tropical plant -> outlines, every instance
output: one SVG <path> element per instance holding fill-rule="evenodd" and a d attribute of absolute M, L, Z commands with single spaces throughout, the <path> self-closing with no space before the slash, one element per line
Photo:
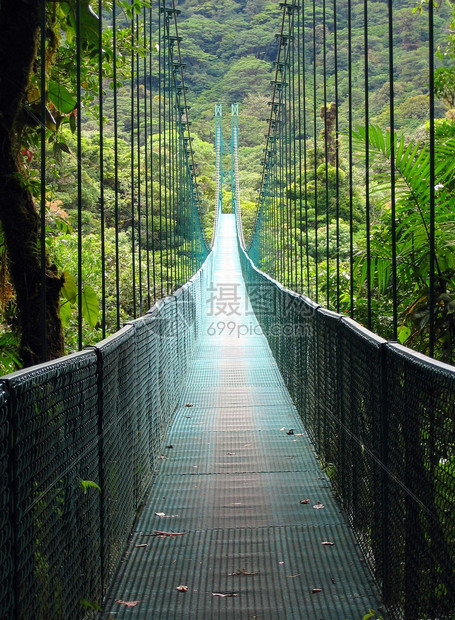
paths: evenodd
<path fill-rule="evenodd" d="M 370 159 L 373 184 L 371 190 L 376 196 L 381 213 L 371 230 L 370 261 L 370 285 L 373 296 L 388 302 L 392 297 L 393 257 L 393 237 L 396 245 L 396 277 L 401 324 L 399 331 L 399 340 L 427 353 L 430 316 L 430 241 L 432 234 L 431 194 L 434 194 L 434 325 L 438 356 L 447 361 L 453 360 L 455 336 L 455 257 L 453 250 L 455 243 L 455 224 L 453 220 L 455 205 L 455 179 L 454 138 L 436 140 L 434 148 L 434 189 L 430 187 L 432 153 L 429 144 L 423 141 L 410 140 L 374 126 L 353 131 L 353 138 L 360 158 L 364 161 L 367 144 Z M 365 293 L 368 266 L 366 247 L 360 247 L 355 265 L 356 280 L 359 294 Z M 391 193 L 393 189 L 395 200 L 395 231 L 391 217 Z"/>

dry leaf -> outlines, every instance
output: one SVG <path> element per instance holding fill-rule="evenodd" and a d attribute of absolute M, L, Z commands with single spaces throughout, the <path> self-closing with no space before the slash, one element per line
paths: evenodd
<path fill-rule="evenodd" d="M 179 516 L 180 515 L 167 515 L 163 512 L 156 512 L 154 513 L 157 517 L 158 516 L 161 518 L 175 518 Z"/>
<path fill-rule="evenodd" d="M 152 535 L 154 536 L 161 537 L 170 537 L 181 536 L 185 534 L 185 532 L 170 532 L 164 531 L 154 530 Z"/>
<path fill-rule="evenodd" d="M 312 507 L 315 509 L 323 509 L 324 507 L 324 505 L 322 503 L 318 502 L 317 504 Z"/>
<path fill-rule="evenodd" d="M 129 601 L 117 600 L 116 603 L 125 605 L 127 607 L 135 607 L 141 601 Z"/>
<path fill-rule="evenodd" d="M 235 452 L 227 452 L 227 455 L 232 456 L 236 454 Z"/>
<path fill-rule="evenodd" d="M 325 546 L 333 546 L 334 544 L 334 542 L 328 541 L 323 541 L 321 544 Z"/>
<path fill-rule="evenodd" d="M 289 429 L 291 430 L 287 431 L 287 435 L 294 435 L 294 429 Z"/>
<path fill-rule="evenodd" d="M 245 575 L 249 576 L 252 575 L 256 575 L 259 573 L 255 572 L 249 572 L 244 569 L 239 569 L 234 572 L 229 574 L 229 576 Z"/>
<path fill-rule="evenodd" d="M 294 575 L 288 575 L 285 577 L 289 578 L 293 578 L 297 577 L 301 575 L 301 573 L 298 573 Z"/>
<path fill-rule="evenodd" d="M 212 592 L 212 595 L 224 598 L 227 597 L 237 597 L 238 595 L 238 593 L 234 592 Z"/>
<path fill-rule="evenodd" d="M 322 592 L 322 589 L 318 588 L 313 588 L 312 591 L 313 594 Z"/>
<path fill-rule="evenodd" d="M 149 546 L 146 544 L 138 544 L 134 546 L 136 547 L 134 548 L 140 548 Z"/>
<path fill-rule="evenodd" d="M 167 459 L 167 458 L 163 453 L 162 455 L 161 453 L 160 458 L 163 460 Z"/>
<path fill-rule="evenodd" d="M 285 429 L 285 427 L 283 427 L 279 430 L 282 431 L 286 430 Z"/>
<path fill-rule="evenodd" d="M 188 586 L 180 585 L 176 588 L 178 590 L 176 591 L 183 592 L 187 592 L 188 590 Z"/>
<path fill-rule="evenodd" d="M 310 503 L 310 499 L 302 499 L 304 500 L 300 500 L 300 504 L 308 504 Z"/>
<path fill-rule="evenodd" d="M 189 403 L 185 404 L 185 407 L 193 407 L 193 404 Z"/>

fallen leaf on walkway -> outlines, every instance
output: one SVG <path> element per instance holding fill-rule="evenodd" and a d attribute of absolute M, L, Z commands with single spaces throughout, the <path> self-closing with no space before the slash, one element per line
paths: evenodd
<path fill-rule="evenodd" d="M 185 534 L 185 532 L 170 532 L 164 531 L 154 530 L 152 536 L 163 537 L 170 537 L 181 536 Z"/>
<path fill-rule="evenodd" d="M 139 544 L 135 545 L 135 548 L 147 547 L 149 545 L 145 544 Z"/>
<path fill-rule="evenodd" d="M 235 452 L 227 452 L 227 455 L 232 456 L 236 454 Z"/>
<path fill-rule="evenodd" d="M 294 575 L 288 575 L 285 577 L 289 578 L 293 578 L 297 577 L 301 575 L 301 573 L 298 573 Z"/>
<path fill-rule="evenodd" d="M 238 595 L 238 593 L 234 592 L 212 592 L 212 595 L 224 598 L 225 597 L 237 597 Z"/>
<path fill-rule="evenodd" d="M 234 572 L 229 574 L 229 576 L 247 575 L 248 576 L 252 575 L 256 575 L 259 573 L 255 572 L 249 572 L 244 569 L 239 569 Z"/>
<path fill-rule="evenodd" d="M 287 431 L 287 435 L 294 435 L 294 429 L 289 429 L 291 430 Z"/>
<path fill-rule="evenodd" d="M 322 545 L 327 546 L 333 546 L 334 544 L 334 542 L 328 541 L 325 541 L 321 542 Z"/>
<path fill-rule="evenodd" d="M 122 604 L 128 607 L 135 607 L 141 601 L 129 601 L 117 600 L 116 603 L 118 604 Z"/>
<path fill-rule="evenodd" d="M 166 449 L 173 449 L 173 445 L 168 445 L 167 444 Z"/>
<path fill-rule="evenodd" d="M 285 429 L 285 427 L 283 427 L 279 430 L 282 431 L 286 430 Z"/>
<path fill-rule="evenodd" d="M 189 403 L 185 404 L 185 407 L 193 407 L 193 404 Z"/>
<path fill-rule="evenodd" d="M 161 518 L 174 518 L 180 516 L 175 514 L 171 515 L 167 515 L 163 512 L 156 512 L 154 513 L 157 517 L 158 516 Z"/>
<path fill-rule="evenodd" d="M 323 509 L 324 507 L 324 505 L 322 503 L 318 502 L 317 504 L 312 507 L 315 509 Z"/>
<path fill-rule="evenodd" d="M 167 459 L 167 458 L 163 453 L 162 455 L 161 453 L 160 458 L 163 460 Z"/>
<path fill-rule="evenodd" d="M 322 592 L 322 589 L 318 588 L 313 588 L 312 591 L 313 595 L 314 594 Z"/>
<path fill-rule="evenodd" d="M 305 436 L 305 433 L 296 433 L 295 435 L 296 437 Z"/>
<path fill-rule="evenodd" d="M 179 585 L 176 589 L 178 590 L 176 591 L 183 592 L 187 592 L 188 590 L 188 586 L 183 585 Z"/>
<path fill-rule="evenodd" d="M 308 504 L 310 503 L 310 499 L 302 499 L 304 500 L 300 500 L 300 504 Z"/>

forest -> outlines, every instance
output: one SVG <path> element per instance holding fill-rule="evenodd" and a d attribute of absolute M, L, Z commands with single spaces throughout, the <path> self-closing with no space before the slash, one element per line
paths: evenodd
<path fill-rule="evenodd" d="M 159 76 L 161 41 L 155 15 L 148 32 L 137 19 L 152 6 L 144 0 L 117 0 L 114 16 L 112 2 L 92 3 L 85 1 L 81 15 L 84 35 L 80 85 L 74 66 L 76 24 L 71 3 L 49 3 L 45 55 L 47 99 L 45 109 L 40 109 L 40 76 L 32 71 L 27 77 L 25 113 L 14 128 L 22 180 L 36 205 L 45 188 L 45 247 L 56 288 L 56 301 L 63 330 L 61 353 L 71 353 L 117 330 L 125 321 L 146 311 L 154 301 L 182 284 L 191 275 L 193 243 L 173 207 L 166 214 L 158 211 L 165 196 L 172 196 L 171 205 L 180 204 L 172 171 L 163 161 L 176 139 L 172 123 L 167 135 L 159 116 L 172 108 Z M 373 282 L 371 329 L 391 339 L 390 207 L 380 174 L 388 155 L 386 134 L 389 122 L 390 94 L 387 1 L 368 2 L 368 47 L 365 51 L 363 1 L 353 0 L 350 14 L 344 2 L 336 11 L 337 58 L 334 54 L 334 5 L 313 4 L 302 16 L 307 74 L 305 109 L 310 110 L 314 100 L 337 101 L 340 152 L 337 171 L 326 173 L 327 203 L 319 204 L 317 213 L 311 201 L 311 170 L 305 180 L 306 219 L 290 232 L 287 241 L 301 248 L 312 283 L 303 287 L 304 275 L 299 273 L 293 287 L 321 298 L 329 308 L 353 313 L 356 320 L 366 323 L 365 266 L 365 171 L 361 160 L 365 145 L 365 106 L 368 102 L 369 146 L 372 162 L 368 175 L 372 183 L 370 240 L 373 258 L 370 277 Z M 186 88 L 204 240 L 213 236 L 215 191 L 214 104 L 224 104 L 224 140 L 230 140 L 230 105 L 239 103 L 239 151 L 241 207 L 245 238 L 249 239 L 258 211 L 257 196 L 278 42 L 277 37 L 282 10 L 276 0 L 180 0 L 176 3 Z M 443 174 L 439 189 L 437 264 L 438 271 L 437 358 L 454 362 L 455 275 L 453 210 L 452 141 L 454 137 L 455 74 L 453 68 L 452 2 L 442 2 L 435 11 L 436 74 L 435 85 L 436 149 Z M 428 162 L 428 32 L 426 3 L 402 0 L 394 7 L 393 26 L 395 127 L 400 170 L 405 171 L 417 159 Z M 407 178 L 404 173 L 399 211 L 399 341 L 428 353 L 428 261 L 425 219 L 419 210 L 426 198 L 418 187 L 419 177 Z M 0 244 L 0 369 L 4 374 L 36 360 L 21 344 L 24 329 L 3 216 Z M 319 112 L 314 128 L 298 140 L 306 144 L 311 158 L 328 167 L 323 147 L 323 124 Z M 348 175 L 348 115 L 357 129 L 352 136 L 358 157 Z M 285 189 L 294 209 L 302 195 L 302 179 Z M 103 17 L 103 59 L 97 55 L 99 14 Z M 142 178 L 131 177 L 132 151 L 143 170 Z M 150 205 L 141 205 L 141 184 L 149 184 Z M 326 282 L 337 277 L 342 283 L 328 292 Z M 132 57 L 137 64 L 135 81 L 129 78 Z M 353 225 L 349 220 L 348 197 L 354 202 Z M 230 192 L 225 187 L 224 208 L 230 210 Z M 314 285 L 314 274 L 318 269 L 327 276 Z M 365 56 L 368 60 L 368 87 L 365 91 Z M 104 169 L 100 180 L 100 151 L 102 144 Z M 80 193 L 74 185 L 80 167 Z M 421 201 L 410 205 L 410 197 L 418 195 Z M 46 117 L 40 126 L 29 119 Z M 355 313 L 351 288 L 355 279 Z M 41 229 L 35 215 L 31 228 Z M 292 285 L 290 274 L 282 273 L 283 279 Z M 275 274 L 266 260 L 261 267 Z M 46 148 L 39 147 L 44 131 Z M 77 88 L 84 102 L 79 108 Z M 155 174 L 147 173 L 155 161 Z"/>

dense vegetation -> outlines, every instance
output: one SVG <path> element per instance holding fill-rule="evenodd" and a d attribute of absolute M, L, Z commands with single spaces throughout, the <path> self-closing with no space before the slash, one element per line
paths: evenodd
<path fill-rule="evenodd" d="M 76 109 L 76 77 L 73 64 L 75 22 L 70 3 L 52 3 L 49 15 L 51 36 L 46 59 L 49 75 L 46 120 L 49 164 L 46 169 L 46 224 L 49 280 L 56 283 L 57 303 L 65 331 L 65 352 L 78 349 L 75 327 L 78 321 L 76 297 L 78 226 L 82 225 L 84 288 L 84 345 L 114 330 L 137 311 L 142 312 L 149 303 L 178 283 L 170 253 L 153 253 L 151 238 L 161 245 L 166 227 L 166 249 L 178 247 L 182 261 L 189 260 L 189 250 L 173 216 L 161 222 L 156 211 L 151 212 L 146 241 L 146 220 L 141 221 L 144 253 L 138 260 L 134 282 L 131 252 L 139 233 L 131 223 L 131 176 L 129 166 L 132 131 L 138 130 L 130 111 L 129 56 L 132 46 L 141 58 L 145 52 L 131 34 L 132 5 L 139 14 L 147 2 L 117 2 L 118 71 L 117 118 L 118 179 L 112 174 L 113 145 L 112 2 L 104 2 L 105 31 L 103 36 L 104 142 L 106 173 L 104 180 L 105 237 L 107 262 L 116 252 L 120 267 L 121 308 L 116 306 L 113 265 L 107 268 L 107 290 L 104 326 L 100 321 L 101 260 L 99 162 L 100 137 L 97 102 L 95 20 L 89 2 L 83 2 L 86 31 L 82 72 L 84 102 L 82 150 L 84 154 L 82 191 L 83 219 L 78 223 L 78 206 L 75 202 L 74 181 L 77 166 L 75 137 Z M 255 219 L 257 186 L 260 180 L 262 153 L 267 122 L 281 12 L 277 0 L 178 0 L 179 24 L 193 139 L 204 224 L 209 238 L 212 233 L 215 189 L 214 150 L 214 103 L 223 103 L 225 140 L 230 134 L 230 103 L 240 103 L 240 175 L 243 219 L 246 237 Z M 411 143 L 420 149 L 427 138 L 425 121 L 428 116 L 427 48 L 428 36 L 424 2 L 417 12 L 414 0 L 404 0 L 394 10 L 394 62 L 395 126 L 406 146 Z M 426 351 L 427 283 L 424 234 L 409 252 L 408 226 L 425 227 L 425 217 L 417 222 L 404 191 L 400 209 L 400 297 L 400 340 Z M 335 269 L 324 263 L 325 246 L 315 247 L 314 223 L 320 226 L 322 243 L 327 209 L 330 213 L 330 256 L 340 258 L 345 286 L 339 299 L 330 298 L 331 305 L 350 312 L 348 259 L 350 248 L 348 213 L 347 136 L 343 136 L 338 180 L 340 188 L 339 220 L 335 223 L 334 188 L 329 188 L 329 205 L 319 204 L 320 213 L 312 213 L 311 193 L 306 192 L 310 218 L 292 233 L 297 245 L 308 244 L 307 268 L 313 271 L 318 260 L 322 269 Z M 389 124 L 389 90 L 386 1 L 368 2 L 369 122 L 378 128 L 370 147 L 377 150 L 378 171 L 387 156 L 380 139 Z M 352 1 L 352 49 L 356 50 L 351 68 L 351 85 L 348 79 L 348 49 L 343 43 L 338 50 L 338 82 L 340 130 L 346 132 L 349 86 L 351 91 L 353 124 L 364 125 L 365 88 L 362 51 L 364 46 L 363 1 Z M 383 186 L 376 197 L 372 197 L 372 248 L 374 253 L 374 329 L 390 338 L 390 248 L 387 250 L 389 209 Z M 452 40 L 446 34 L 452 11 L 450 4 L 441 4 L 435 16 L 436 41 L 446 55 L 436 81 L 438 134 L 441 144 L 453 135 L 454 76 L 450 64 L 453 57 Z M 454 300 L 452 248 L 453 232 L 450 218 L 441 222 L 441 241 L 438 245 L 440 356 L 452 361 Z M 4 372 L 21 364 L 18 342 L 23 328 L 17 313 L 17 288 L 8 259 L 7 242 L 1 244 L 0 299 L 3 329 L 0 337 Z M 307 105 L 311 107 L 312 71 L 324 65 L 323 36 L 330 51 L 327 67 L 329 101 L 333 96 L 335 68 L 333 62 L 333 30 L 323 31 L 322 7 L 315 6 L 315 32 L 311 12 L 304 15 L 308 80 Z M 32 124 L 15 119 L 15 144 L 20 154 L 19 169 L 26 182 L 30 205 L 39 197 L 40 132 Z M 356 273 L 356 310 L 358 319 L 364 319 L 365 295 L 364 173 L 359 163 L 354 172 Z M 147 79 L 143 73 L 138 88 L 141 112 L 146 100 L 156 107 L 157 78 Z M 26 77 L 26 108 L 35 115 L 40 86 L 33 72 Z M 347 41 L 348 16 L 344 5 L 337 8 L 338 40 Z M 143 274 L 153 265 L 153 296 L 147 295 L 137 277 L 139 263 Z M 159 156 L 160 127 L 152 109 L 152 156 Z M 318 143 L 317 156 L 324 164 L 322 127 L 319 119 L 316 137 L 307 136 L 309 154 L 315 138 Z M 155 205 L 170 188 L 156 179 L 152 187 Z M 442 182 L 446 213 L 451 207 L 451 185 Z M 288 195 L 297 202 L 296 185 L 287 187 Z M 337 225 L 341 235 L 338 249 L 333 236 Z M 362 148 L 362 130 L 358 130 L 357 149 Z M 316 91 L 320 98 L 323 82 L 318 80 Z M 156 72 L 158 50 L 151 62 Z M 327 294 L 321 277 L 321 298 Z M 32 214 L 35 232 L 40 225 Z M 231 204 L 227 190 L 225 204 Z M 57 349 L 62 352 L 63 337 Z M 313 183 L 310 172 L 306 183 Z"/>

